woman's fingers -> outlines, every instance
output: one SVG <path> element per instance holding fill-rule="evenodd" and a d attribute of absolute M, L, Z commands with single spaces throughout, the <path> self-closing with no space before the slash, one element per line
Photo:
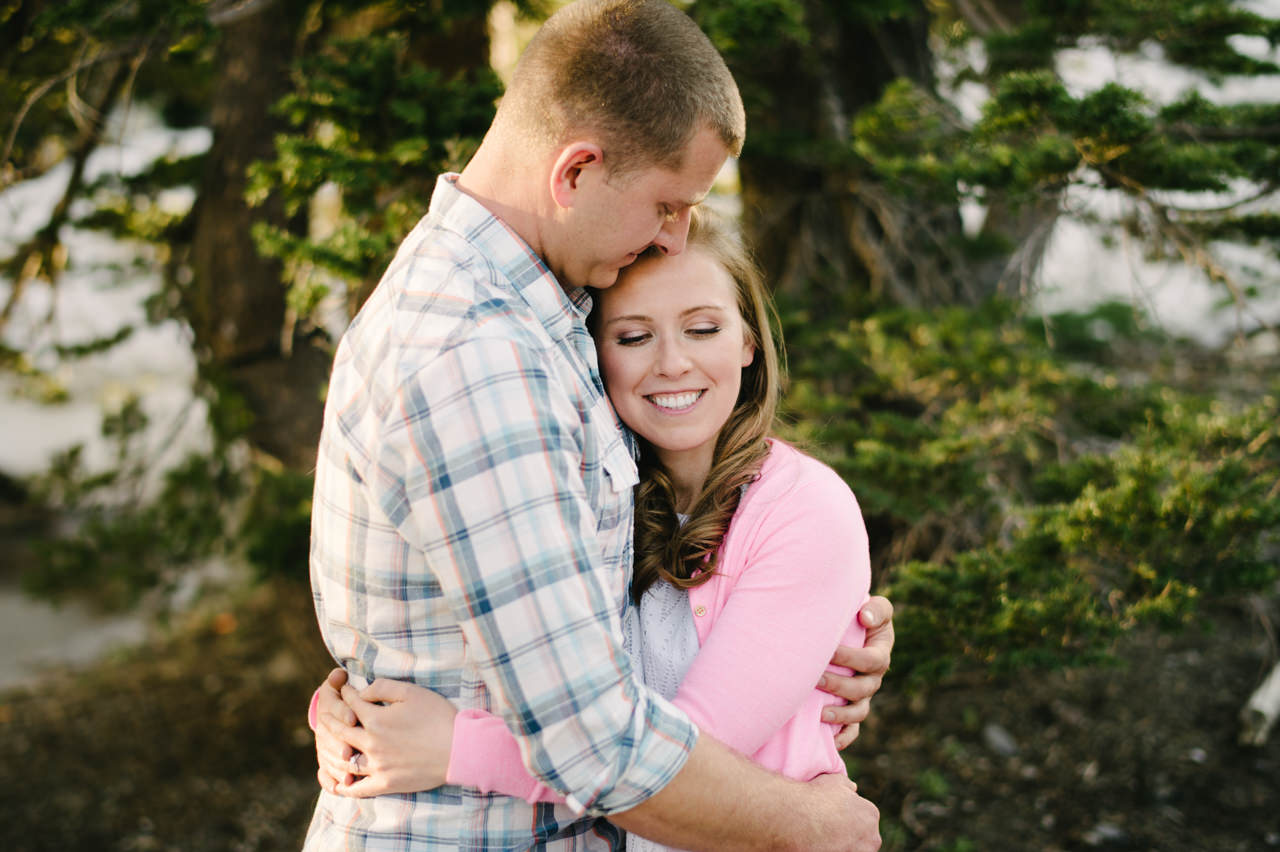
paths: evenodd
<path fill-rule="evenodd" d="M 329 749 L 317 749 L 317 756 L 318 764 L 336 778 L 343 781 L 345 775 L 354 774 L 352 770 L 355 766 L 350 759 L 356 754 L 350 748 L 344 746 L 342 750 L 336 751 Z"/>
<path fill-rule="evenodd" d="M 385 678 L 377 678 L 364 689 L 360 690 L 358 694 L 363 701 L 371 703 L 394 703 L 406 700 L 410 694 L 413 688 L 409 683 Z"/>
<path fill-rule="evenodd" d="M 380 705 L 371 702 L 361 697 L 361 693 L 348 683 L 341 688 L 341 698 L 345 704 L 356 716 L 360 725 L 370 727 L 373 722 L 378 710 L 381 709 Z"/>
<path fill-rule="evenodd" d="M 343 700 L 338 690 L 344 687 L 341 683 L 335 687 L 330 679 L 317 690 L 317 701 L 316 708 L 318 717 L 322 718 L 326 715 L 332 716 L 348 725 L 354 725 L 357 720 L 355 713 L 347 705 Z"/>
<path fill-rule="evenodd" d="M 366 752 L 370 750 L 372 739 L 366 727 L 344 724 L 340 719 L 328 714 L 321 714 L 319 718 L 319 726 L 316 733 L 318 746 L 322 741 L 330 746 L 330 750 L 337 751 L 337 747 L 329 743 L 331 739 L 336 744 L 349 746 L 352 750 Z"/>
<path fill-rule="evenodd" d="M 358 798 L 366 798 L 385 794 L 390 791 L 385 782 L 375 776 L 368 776 L 358 779 L 351 783 L 345 783 L 337 785 L 333 792 L 340 795 Z"/>
<path fill-rule="evenodd" d="M 326 678 L 326 684 L 330 686 L 336 691 L 340 689 L 346 683 L 348 678 L 347 673 L 343 668 L 333 668 Z"/>

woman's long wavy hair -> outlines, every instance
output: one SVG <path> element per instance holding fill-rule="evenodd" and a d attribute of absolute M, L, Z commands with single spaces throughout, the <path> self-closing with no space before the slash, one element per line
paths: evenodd
<path fill-rule="evenodd" d="M 675 488 L 649 443 L 640 438 L 640 475 L 635 497 L 635 569 L 630 593 L 637 604 L 647 589 L 660 578 L 686 590 L 709 580 L 715 567 L 718 552 L 745 486 L 756 478 L 769 451 L 766 437 L 772 432 L 776 417 L 783 370 L 775 337 L 774 311 L 761 273 L 743 243 L 723 219 L 701 208 L 694 208 L 686 251 L 704 252 L 733 278 L 745 335 L 756 351 L 750 364 L 743 368 L 738 401 L 718 435 L 707 481 L 694 500 L 685 523 L 680 523 L 675 509 Z"/>

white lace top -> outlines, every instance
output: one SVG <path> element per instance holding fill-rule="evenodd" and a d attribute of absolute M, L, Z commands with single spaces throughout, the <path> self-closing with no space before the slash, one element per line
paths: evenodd
<path fill-rule="evenodd" d="M 668 700 L 673 699 L 700 647 L 687 591 L 674 586 L 663 580 L 657 580 L 645 593 L 638 608 L 631 607 L 625 625 L 625 646 L 640 669 L 639 673 L 644 683 Z M 627 852 L 671 852 L 670 848 L 633 834 L 627 834 Z M 637 633 L 639 640 L 639 654 L 635 653 Z"/>

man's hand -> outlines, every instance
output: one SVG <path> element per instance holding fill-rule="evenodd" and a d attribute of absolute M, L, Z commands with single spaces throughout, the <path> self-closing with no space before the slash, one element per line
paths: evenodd
<path fill-rule="evenodd" d="M 837 749 L 844 749 L 856 739 L 860 730 L 860 724 L 869 716 L 871 699 L 878 690 L 889 667 L 892 648 L 894 643 L 893 607 L 887 598 L 876 596 L 869 599 L 859 612 L 860 623 L 867 629 L 865 645 L 861 648 L 839 646 L 831 662 L 835 665 L 852 669 L 856 674 L 848 677 L 825 672 L 817 687 L 843 698 L 849 703 L 843 706 L 836 705 L 824 709 L 823 720 L 843 726 L 836 736 Z"/>
<path fill-rule="evenodd" d="M 878 808 L 858 795 L 856 785 L 841 773 L 826 774 L 802 783 L 763 769 L 704 733 L 697 741 L 685 766 L 668 785 L 630 810 L 610 814 L 610 820 L 618 826 L 662 844 L 702 852 L 729 849 L 739 852 L 876 852 L 881 846 Z"/>

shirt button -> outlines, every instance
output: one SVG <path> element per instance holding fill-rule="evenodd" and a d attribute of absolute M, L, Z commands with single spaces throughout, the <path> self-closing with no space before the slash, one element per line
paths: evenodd
<path fill-rule="evenodd" d="M 707 610 L 705 606 L 699 605 L 694 610 L 694 614 L 700 617 L 705 615 Z"/>

